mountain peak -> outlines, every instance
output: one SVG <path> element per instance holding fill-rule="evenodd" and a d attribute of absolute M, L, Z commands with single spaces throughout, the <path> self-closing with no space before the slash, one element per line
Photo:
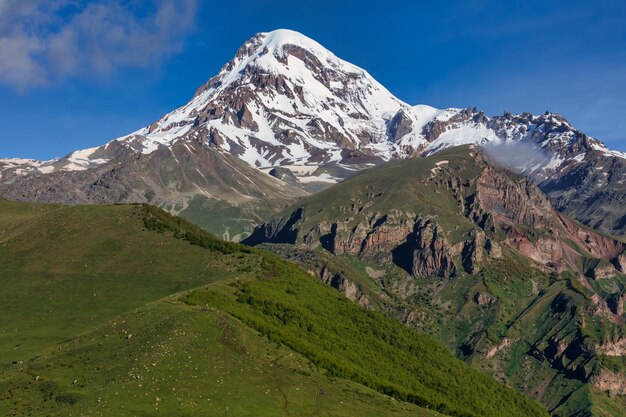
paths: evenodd
<path fill-rule="evenodd" d="M 338 69 L 347 74 L 355 74 L 357 78 L 365 76 L 371 78 L 364 70 L 346 61 L 340 59 L 323 46 L 314 40 L 298 32 L 286 29 L 278 29 L 270 32 L 261 32 L 256 34 L 241 45 L 233 58 L 222 67 L 220 72 L 197 90 L 194 97 L 198 97 L 209 90 L 218 88 L 222 89 L 252 72 L 279 75 L 294 75 L 303 81 L 302 71 L 320 72 L 324 69 Z M 289 63 L 292 57 L 304 63 L 304 68 L 297 62 Z"/>
<path fill-rule="evenodd" d="M 279 59 L 286 54 L 291 55 L 299 55 L 292 53 L 298 50 L 304 50 L 314 55 L 318 60 L 330 63 L 336 61 L 341 61 L 343 65 L 348 65 L 361 72 L 365 71 L 345 61 L 339 60 L 332 52 L 316 41 L 299 32 L 287 29 L 278 29 L 268 32 L 261 32 L 256 34 L 242 45 L 237 52 L 235 59 L 255 58 L 261 57 L 270 53 Z"/>
<path fill-rule="evenodd" d="M 286 29 L 278 29 L 273 31 L 257 33 L 239 48 L 234 58 L 223 67 L 218 75 L 210 80 L 204 88 L 199 90 L 197 94 L 201 93 L 211 86 L 227 84 L 239 78 L 251 67 L 270 74 L 283 74 L 303 71 L 296 62 L 290 66 L 290 56 L 303 62 L 308 70 L 317 72 L 327 67 L 340 70 L 344 73 L 370 77 L 366 71 L 346 61 L 342 60 L 316 41 L 298 32 Z"/>
<path fill-rule="evenodd" d="M 258 38 L 263 39 L 263 45 L 271 50 L 281 50 L 286 45 L 293 45 L 302 47 L 313 51 L 331 54 L 329 51 L 316 41 L 299 32 L 287 29 L 279 29 L 269 32 L 263 32 L 256 34 L 254 38 Z"/>
<path fill-rule="evenodd" d="M 254 166 L 265 168 L 283 164 L 332 163 L 344 161 L 361 161 L 368 158 L 389 159 L 403 152 L 412 152 L 424 143 L 414 128 L 418 123 L 411 107 L 396 98 L 364 70 L 339 58 L 315 41 L 298 32 L 284 29 L 256 34 L 241 46 L 232 60 L 222 67 L 219 73 L 198 90 L 190 103 L 166 116 L 148 129 L 136 133 L 151 140 L 158 139 L 160 144 L 165 144 L 171 139 L 179 139 L 194 126 L 199 130 L 206 129 L 202 136 L 214 136 L 208 142 L 238 156 Z M 145 150 L 157 149 L 153 145 Z"/>
<path fill-rule="evenodd" d="M 299 32 L 287 29 L 279 29 L 269 32 L 264 32 L 256 34 L 249 42 L 254 43 L 260 42 L 257 51 L 260 56 L 270 53 L 280 60 L 287 55 L 291 55 L 302 60 L 314 58 L 323 64 L 335 67 L 341 67 L 345 70 L 360 74 L 366 74 L 365 70 L 339 58 L 321 44 L 314 40 Z M 304 51 L 311 54 L 307 57 Z"/>

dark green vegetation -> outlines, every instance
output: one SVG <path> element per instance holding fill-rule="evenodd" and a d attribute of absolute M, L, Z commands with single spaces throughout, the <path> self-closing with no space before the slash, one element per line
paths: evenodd
<path fill-rule="evenodd" d="M 499 405 L 506 404 L 506 416 L 547 415 L 538 405 L 463 364 L 432 340 L 386 317 L 360 308 L 275 255 L 219 240 L 193 225 L 148 206 L 111 206 L 69 207 L 1 202 L 0 213 L 2 307 L 2 368 L 0 375 L 0 415 L 207 415 L 243 415 L 432 416 L 441 414 L 426 409 L 437 408 L 459 416 L 501 416 Z"/>
<path fill-rule="evenodd" d="M 488 377 L 467 367 L 436 342 L 420 335 L 400 323 L 375 312 L 363 310 L 332 289 L 319 285 L 292 265 L 271 259 L 263 264 L 259 279 L 234 284 L 227 288 L 194 291 L 184 300 L 193 305 L 216 306 L 250 325 L 271 340 L 281 343 L 300 353 L 333 376 L 352 380 L 399 399 L 438 410 L 443 413 L 456 416 L 499 416 L 502 409 L 508 410 L 507 415 L 533 416 L 545 414 L 539 406 Z"/>
<path fill-rule="evenodd" d="M 469 148 L 457 148 L 423 159 L 395 162 L 361 173 L 325 191 L 305 199 L 255 230 L 249 243 L 267 242 L 261 246 L 299 264 L 361 305 L 376 309 L 432 336 L 456 352 L 457 357 L 542 402 L 556 416 L 621 416 L 626 395 L 626 355 L 624 303 L 626 299 L 622 243 L 594 232 L 558 214 L 539 190 L 520 177 L 491 166 L 477 151 L 471 156 Z"/>
<path fill-rule="evenodd" d="M 457 350 L 457 354 L 476 367 L 482 369 L 535 398 L 540 398 L 555 415 L 564 416 L 576 415 L 589 409 L 606 395 L 595 388 L 591 381 L 594 375 L 602 370 L 595 350 L 607 335 L 591 334 L 597 331 L 610 331 L 620 329 L 609 322 L 606 317 L 594 317 L 590 314 L 593 305 L 569 285 L 571 281 L 563 276 L 551 276 L 533 269 L 529 264 L 512 257 L 498 260 L 475 276 L 462 276 L 456 283 L 448 285 L 437 293 L 432 312 L 443 324 L 435 329 L 435 336 Z M 477 294 L 482 294 L 485 298 L 480 300 Z"/>

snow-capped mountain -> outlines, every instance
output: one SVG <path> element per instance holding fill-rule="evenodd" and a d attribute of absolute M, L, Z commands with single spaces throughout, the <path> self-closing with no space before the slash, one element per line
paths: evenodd
<path fill-rule="evenodd" d="M 151 125 L 99 147 L 74 152 L 65 157 L 49 161 L 19 160 L 0 160 L 0 191 L 8 198 L 44 201 L 80 202 L 149 201 L 184 212 L 190 201 L 198 195 L 232 204 L 264 198 L 262 194 L 248 195 L 245 190 L 215 194 L 207 189 L 206 181 L 197 175 L 218 175 L 211 167 L 194 163 L 191 174 L 180 158 L 232 165 L 233 157 L 248 167 L 244 175 L 240 166 L 235 171 L 245 176 L 258 176 L 280 194 L 312 192 L 345 178 L 363 168 L 389 160 L 430 154 L 452 146 L 479 144 L 490 147 L 495 158 L 541 183 L 561 176 L 564 172 L 598 158 L 614 159 L 623 167 L 626 155 L 609 150 L 600 142 L 573 128 L 564 118 L 552 113 L 536 116 L 527 113 L 489 117 L 475 109 L 437 109 L 424 105 L 412 106 L 396 98 L 364 70 L 339 58 L 316 42 L 299 33 L 287 30 L 257 34 L 241 46 L 233 59 L 197 91 L 189 103 L 164 116 Z M 501 144 L 521 144 L 536 151 L 531 158 L 513 159 L 500 156 L 521 153 L 505 151 Z M 166 166 L 167 172 L 178 171 L 175 181 L 161 181 Z M 126 189 L 126 193 L 108 192 L 100 186 L 104 180 L 112 189 Z M 211 149 L 211 158 L 197 158 L 197 152 Z M 145 181 L 146 171 L 161 179 L 157 181 Z M 121 171 L 129 172 L 129 179 L 119 175 Z M 142 169 L 128 169 L 129 164 Z M 112 177 L 124 185 L 111 182 Z"/>
<path fill-rule="evenodd" d="M 580 160 L 587 151 L 598 151 L 607 155 L 626 158 L 626 153 L 611 151 L 601 142 L 576 129 L 560 115 L 548 112 L 542 115 L 533 115 L 529 113 L 524 113 L 517 115 L 506 113 L 500 116 L 488 117 L 483 113 L 475 109 L 464 109 L 455 112 L 452 116 L 445 120 L 438 118 L 426 124 L 423 134 L 428 144 L 423 154 L 431 154 L 446 148 L 465 144 L 496 145 L 502 145 L 525 144 L 538 151 L 537 155 L 543 155 L 549 159 L 538 166 L 527 165 L 518 167 L 524 171 L 555 170 L 565 161 L 571 159 Z"/>
<path fill-rule="evenodd" d="M 369 155 L 386 160 L 412 154 L 426 145 L 418 127 L 437 110 L 423 106 L 415 109 L 396 98 L 364 70 L 338 58 L 316 42 L 296 32 L 285 30 L 257 34 L 240 48 L 234 58 L 214 77 L 198 90 L 190 102 L 150 125 L 101 147 L 75 152 L 60 160 L 41 163 L 34 161 L 21 169 L 47 173 L 57 170 L 80 170 L 106 163 L 117 155 L 121 146 L 146 154 L 180 141 L 201 142 L 237 156 L 254 167 L 269 168 L 274 166 L 337 163 L 363 155 Z M 6 164 L 16 165 L 9 160 Z"/>
<path fill-rule="evenodd" d="M 410 106 L 395 97 L 364 70 L 340 59 L 316 42 L 299 33 L 287 30 L 257 34 L 240 48 L 234 58 L 215 76 L 199 89 L 189 103 L 164 116 L 155 123 L 100 147 L 76 151 L 64 158 L 43 162 L 28 160 L 1 160 L 5 169 L 15 168 L 21 174 L 33 171 L 48 173 L 58 170 L 77 171 L 104 164 L 117 156 L 123 147 L 146 154 L 180 141 L 191 140 L 215 147 L 238 157 L 256 168 L 298 165 L 322 165 L 328 163 L 352 163 L 367 155 L 384 160 L 414 156 L 419 153 L 430 154 L 449 147 L 470 144 L 528 142 L 546 151 L 552 158 L 541 167 L 555 169 L 565 160 L 593 149 L 624 158 L 623 153 L 611 152 L 600 142 L 576 130 L 561 116 L 550 113 L 538 116 L 528 114 L 488 117 L 475 109 L 437 109 L 424 105 Z"/>

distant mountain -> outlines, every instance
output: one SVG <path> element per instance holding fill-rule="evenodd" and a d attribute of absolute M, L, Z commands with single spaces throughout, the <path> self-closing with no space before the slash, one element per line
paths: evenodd
<path fill-rule="evenodd" d="M 340 59 L 313 40 L 289 29 L 256 35 L 242 45 L 233 59 L 197 91 L 189 103 L 168 114 L 149 126 L 99 147 L 75 152 L 53 161 L 0 160 L 0 192 L 8 198 L 30 201 L 42 201 L 99 203 L 103 201 L 152 202 L 198 221 L 216 233 L 231 237 L 248 233 L 268 206 L 282 207 L 292 201 L 276 195 L 287 192 L 291 198 L 317 191 L 342 180 L 365 168 L 390 160 L 429 155 L 446 148 L 470 143 L 485 144 L 522 143 L 537 150 L 540 155 L 516 168 L 547 189 L 557 207 L 582 222 L 614 234 L 626 231 L 626 219 L 620 210 L 625 194 L 623 183 L 624 154 L 610 151 L 600 142 L 575 129 L 560 116 L 549 113 L 538 116 L 528 114 L 488 117 L 476 109 L 436 109 L 425 105 L 411 106 L 396 98 L 364 70 Z M 233 164 L 233 156 L 248 165 L 234 183 L 255 182 L 256 193 L 238 188 L 217 193 L 206 183 L 221 182 L 218 178 L 206 179 L 218 171 L 215 165 Z M 585 194 L 573 192 L 583 175 L 566 175 L 573 171 L 588 171 L 600 159 L 605 167 L 615 167 L 606 178 L 612 191 L 607 193 L 606 184 L 591 180 L 585 182 Z M 240 221 L 224 227 L 197 216 L 207 209 L 203 218 L 236 212 Z M 212 155 L 188 166 L 177 161 L 197 159 L 196 152 Z M 245 206 L 242 200 L 265 209 L 258 212 Z M 159 179 L 143 181 L 146 175 Z M 103 182 L 110 188 L 110 192 L 99 185 Z"/>
<path fill-rule="evenodd" d="M 366 308 L 381 310 L 440 339 L 461 357 L 542 402 L 555 416 L 619 416 L 626 390 L 626 368 L 622 360 L 626 352 L 624 304 L 626 299 L 626 244 L 584 227 L 554 209 L 542 191 L 526 179 L 494 164 L 483 148 L 465 146 L 447 149 L 425 158 L 391 162 L 364 172 L 300 202 L 259 226 L 245 242 L 269 249 L 300 263 L 306 270 Z"/>
<path fill-rule="evenodd" d="M 141 153 L 125 146 L 123 142 L 114 141 L 109 144 L 92 152 L 105 153 L 109 158 L 103 163 L 93 163 L 87 168 L 80 164 L 88 164 L 83 160 L 79 160 L 76 153 L 64 160 L 56 161 L 52 170 L 46 174 L 35 171 L 27 175 L 12 171 L 4 176 L 11 175 L 3 194 L 8 199 L 72 204 L 89 203 L 106 204 L 119 203 L 152 202 L 174 213 L 184 213 L 187 218 L 208 229 L 220 231 L 222 238 L 237 240 L 242 231 L 251 229 L 265 216 L 273 213 L 306 193 L 298 187 L 264 174 L 237 158 L 229 154 L 195 141 L 182 141 L 158 148 L 149 153 Z"/>

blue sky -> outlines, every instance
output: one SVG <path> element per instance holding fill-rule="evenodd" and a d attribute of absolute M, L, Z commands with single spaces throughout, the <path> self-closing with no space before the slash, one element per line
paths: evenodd
<path fill-rule="evenodd" d="M 399 98 L 413 104 L 428 104 L 437 107 L 478 107 L 491 116 L 505 111 L 542 113 L 546 110 L 561 113 L 575 126 L 618 150 L 626 149 L 626 1 L 413 1 L 246 1 L 155 0 L 151 1 L 0 0 L 0 157 L 30 157 L 42 159 L 60 156 L 79 148 L 95 146 L 149 124 L 176 107 L 185 103 L 199 86 L 213 75 L 233 56 L 239 46 L 256 32 L 285 28 L 297 30 L 321 43 L 340 57 L 364 68 Z"/>

